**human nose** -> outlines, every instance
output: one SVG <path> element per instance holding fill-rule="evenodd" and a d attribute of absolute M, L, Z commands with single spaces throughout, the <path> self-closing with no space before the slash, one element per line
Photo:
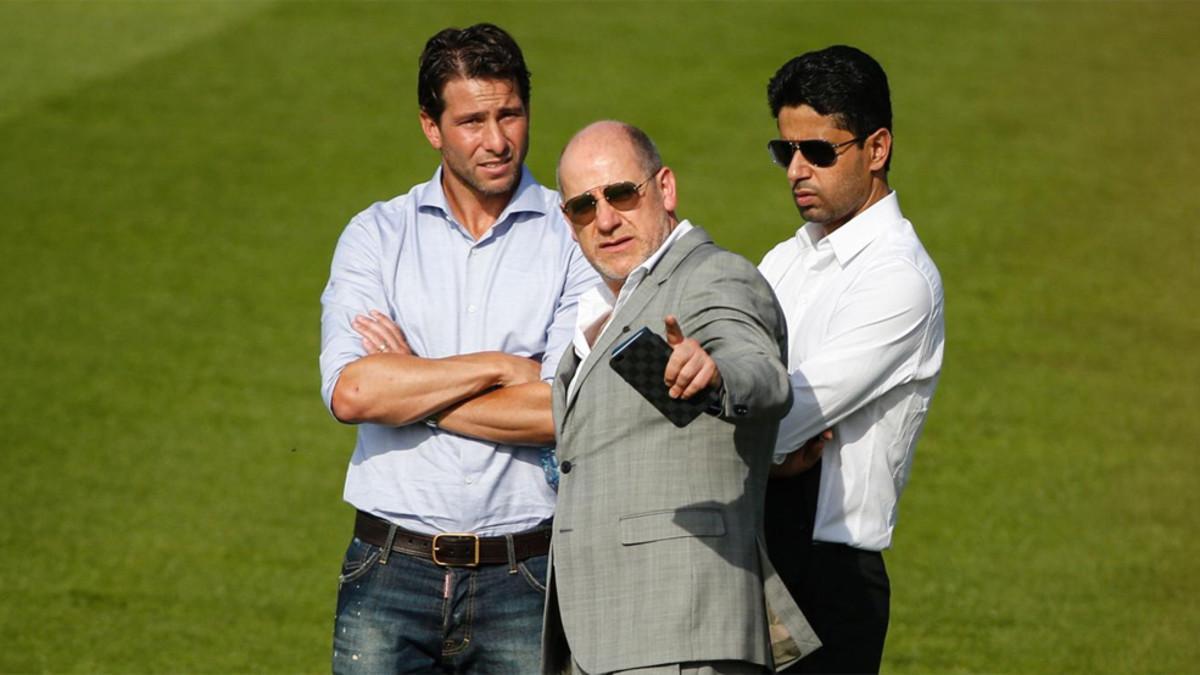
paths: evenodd
<path fill-rule="evenodd" d="M 500 155 L 504 154 L 508 144 L 507 140 L 499 123 L 497 120 L 489 120 L 484 127 L 482 141 L 482 145 L 484 149 L 496 155 Z"/>
<path fill-rule="evenodd" d="M 811 177 L 813 172 L 813 168 L 803 156 L 803 154 L 798 150 L 794 152 L 787 169 L 787 176 L 790 183 L 794 184 L 798 181 Z"/>
<path fill-rule="evenodd" d="M 599 233 L 608 234 L 613 231 L 620 225 L 621 221 L 617 211 L 602 195 L 597 201 L 596 208 L 596 213 L 594 225 Z"/>

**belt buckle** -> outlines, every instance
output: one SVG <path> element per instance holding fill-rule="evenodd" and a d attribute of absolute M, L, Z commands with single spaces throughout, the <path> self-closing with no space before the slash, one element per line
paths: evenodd
<path fill-rule="evenodd" d="M 451 567 L 455 566 L 470 567 L 474 567 L 478 566 L 480 558 L 480 544 L 478 535 L 474 533 L 464 532 L 439 533 L 433 537 L 431 557 L 433 562 L 437 565 Z M 473 541 L 473 559 L 469 562 L 452 562 L 439 559 L 439 543 L 444 538 L 468 539 Z"/>

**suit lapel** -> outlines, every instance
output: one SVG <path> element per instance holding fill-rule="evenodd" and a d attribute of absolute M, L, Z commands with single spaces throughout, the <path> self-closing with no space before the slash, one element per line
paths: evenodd
<path fill-rule="evenodd" d="M 561 439 L 567 408 L 567 394 L 571 380 L 578 370 L 579 360 L 573 345 L 569 345 L 561 358 L 555 377 L 555 382 L 552 388 L 552 406 L 554 411 L 562 413 L 555 415 L 556 437 Z"/>
<path fill-rule="evenodd" d="M 567 402 L 563 419 L 570 413 L 586 378 L 593 372 L 599 363 L 608 361 L 609 354 L 614 344 L 631 330 L 642 327 L 631 325 L 639 319 L 648 304 L 682 261 L 698 247 L 712 241 L 703 229 L 693 226 L 692 230 L 673 243 L 646 278 L 640 284 L 612 318 L 609 324 L 593 346 L 589 355 L 579 366 L 574 377 L 581 378 Z M 653 330 L 661 334 L 665 331 L 663 317 L 647 317 L 641 320 Z M 574 357 L 574 348 L 569 350 Z M 671 313 L 679 310 L 669 309 Z"/>

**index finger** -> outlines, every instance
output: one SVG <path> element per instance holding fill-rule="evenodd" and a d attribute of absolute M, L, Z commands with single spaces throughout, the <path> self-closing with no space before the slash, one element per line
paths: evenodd
<path fill-rule="evenodd" d="M 675 386 L 683 368 L 690 360 L 693 356 L 692 352 L 682 341 L 674 347 L 667 363 L 664 373 L 664 383 L 669 387 Z"/>
<path fill-rule="evenodd" d="M 666 329 L 666 338 L 669 345 L 673 347 L 681 343 L 684 339 L 684 335 L 680 325 L 677 319 L 674 315 L 667 315 L 664 321 Z"/>

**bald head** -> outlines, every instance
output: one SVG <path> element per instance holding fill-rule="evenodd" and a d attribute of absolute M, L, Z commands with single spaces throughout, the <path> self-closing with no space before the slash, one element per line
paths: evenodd
<path fill-rule="evenodd" d="M 650 175 L 662 167 L 662 159 L 654 143 L 644 131 L 632 125 L 614 120 L 602 120 L 588 125 L 575 134 L 564 148 L 560 156 L 556 173 L 556 180 L 561 194 L 568 197 L 562 188 L 562 170 L 565 162 L 573 159 L 568 155 L 594 156 L 598 153 L 614 154 L 623 153 L 632 153 L 633 159 L 640 167 L 644 175 Z"/>
<path fill-rule="evenodd" d="M 600 121 L 585 127 L 570 140 L 560 156 L 558 171 L 559 190 L 569 207 L 564 207 L 581 250 L 612 290 L 617 293 L 633 270 L 660 248 L 677 223 L 674 212 L 676 205 L 674 172 L 662 165 L 659 154 L 645 133 L 633 126 L 615 121 Z"/>

